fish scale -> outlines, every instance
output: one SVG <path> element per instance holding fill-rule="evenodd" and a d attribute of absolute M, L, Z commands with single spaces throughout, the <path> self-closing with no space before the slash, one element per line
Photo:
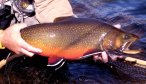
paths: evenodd
<path fill-rule="evenodd" d="M 38 48 L 42 49 L 42 53 L 39 55 L 51 58 L 49 57 L 56 57 L 73 60 L 80 59 L 80 58 L 88 53 L 96 51 L 102 51 L 101 46 L 101 44 L 103 48 L 107 50 L 117 50 L 121 48 L 121 45 L 122 47 L 124 43 L 128 42 L 132 43 L 138 39 L 138 37 L 132 34 L 124 32 L 106 23 L 101 22 L 95 19 L 79 18 L 75 18 L 70 20 L 60 22 L 52 23 L 46 23 L 30 26 L 21 30 L 21 35 L 24 40 L 33 46 Z M 129 38 L 125 38 L 128 34 Z"/>

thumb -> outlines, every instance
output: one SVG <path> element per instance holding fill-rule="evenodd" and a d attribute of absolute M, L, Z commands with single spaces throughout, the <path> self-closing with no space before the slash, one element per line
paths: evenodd
<path fill-rule="evenodd" d="M 21 30 L 22 29 L 23 29 L 27 27 L 27 24 L 25 23 L 20 23 L 19 25 Z"/>
<path fill-rule="evenodd" d="M 25 23 L 20 23 L 15 25 L 17 29 L 18 28 L 20 30 L 26 28 L 27 26 L 27 24 Z"/>

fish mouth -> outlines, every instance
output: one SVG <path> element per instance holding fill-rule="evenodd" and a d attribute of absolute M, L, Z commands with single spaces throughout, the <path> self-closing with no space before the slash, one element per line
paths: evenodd
<path fill-rule="evenodd" d="M 142 50 L 137 50 L 139 49 L 135 50 L 131 50 L 129 49 L 130 45 L 135 41 L 128 41 L 130 42 L 125 42 L 122 46 L 120 50 L 122 52 L 126 54 L 137 54 L 142 52 Z"/>

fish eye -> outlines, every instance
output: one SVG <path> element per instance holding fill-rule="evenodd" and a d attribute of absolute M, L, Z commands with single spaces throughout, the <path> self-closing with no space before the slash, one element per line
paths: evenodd
<path fill-rule="evenodd" d="M 125 34 L 123 38 L 126 39 L 130 39 L 131 36 L 127 34 Z"/>

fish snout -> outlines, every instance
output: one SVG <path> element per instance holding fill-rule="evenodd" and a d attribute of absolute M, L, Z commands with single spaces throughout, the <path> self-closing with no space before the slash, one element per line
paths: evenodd
<path fill-rule="evenodd" d="M 137 42 L 128 42 L 125 44 L 125 48 L 123 48 L 122 52 L 128 54 L 138 54 L 144 51 L 142 49 L 141 47 L 137 45 Z M 123 47 L 124 47 L 124 46 L 123 45 Z"/>

